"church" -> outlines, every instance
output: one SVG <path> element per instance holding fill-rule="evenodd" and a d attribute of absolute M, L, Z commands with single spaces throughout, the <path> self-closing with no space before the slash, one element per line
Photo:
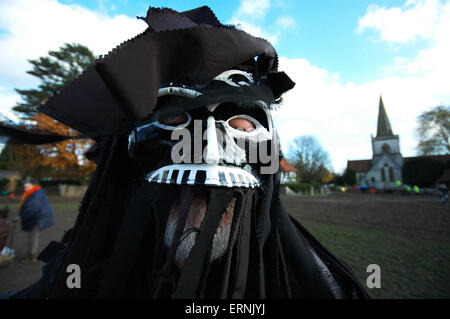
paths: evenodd
<path fill-rule="evenodd" d="M 363 160 L 349 160 L 346 167 L 356 172 L 357 184 L 373 187 L 379 190 L 393 190 L 398 189 L 397 181 L 402 181 L 402 167 L 405 162 L 418 157 L 402 157 L 399 144 L 399 136 L 394 134 L 381 97 L 380 95 L 377 128 L 377 135 L 371 138 L 373 155 L 373 159 Z M 438 178 L 437 182 L 444 183 L 450 187 L 450 153 L 443 155 L 434 155 L 420 156 L 434 159 L 442 162 L 445 166 L 442 176 Z"/>
<path fill-rule="evenodd" d="M 365 185 L 374 187 L 378 189 L 387 190 L 397 188 L 396 181 L 402 181 L 402 172 L 403 158 L 400 151 L 399 136 L 394 134 L 389 121 L 381 96 L 380 95 L 378 118 L 377 129 L 377 133 L 375 137 L 371 137 L 373 156 L 372 160 L 348 160 L 347 168 L 356 172 L 357 182 L 358 185 Z"/>

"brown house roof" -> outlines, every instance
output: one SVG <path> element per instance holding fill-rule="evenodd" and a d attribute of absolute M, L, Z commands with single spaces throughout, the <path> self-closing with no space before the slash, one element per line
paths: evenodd
<path fill-rule="evenodd" d="M 290 164 L 283 158 L 280 162 L 281 167 L 283 172 L 297 172 L 297 170 L 294 166 Z"/>
<path fill-rule="evenodd" d="M 347 165 L 347 169 L 351 169 L 358 173 L 367 173 L 370 169 L 372 165 L 372 160 L 349 160 Z"/>

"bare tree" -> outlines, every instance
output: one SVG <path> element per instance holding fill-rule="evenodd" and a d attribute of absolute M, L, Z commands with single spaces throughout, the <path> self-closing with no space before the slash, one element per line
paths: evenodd
<path fill-rule="evenodd" d="M 321 145 L 319 140 L 315 136 L 309 135 L 296 137 L 291 143 L 289 149 L 289 154 L 288 158 L 293 162 L 298 171 L 298 175 L 301 180 L 306 180 L 313 181 L 311 180 L 319 181 L 330 173 L 329 168 L 331 160 L 328 153 Z"/>
<path fill-rule="evenodd" d="M 423 155 L 450 154 L 450 144 L 449 140 L 450 132 L 450 107 L 442 106 L 436 106 L 430 110 L 421 114 L 418 118 L 419 126 L 418 131 L 419 139 L 419 143 L 417 148 L 420 154 Z"/>

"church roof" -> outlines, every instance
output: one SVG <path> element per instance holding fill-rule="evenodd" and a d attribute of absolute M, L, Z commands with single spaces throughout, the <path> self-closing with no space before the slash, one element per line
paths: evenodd
<path fill-rule="evenodd" d="M 366 173 L 371 169 L 372 165 L 372 160 L 370 159 L 366 159 L 368 160 L 348 160 L 347 163 L 347 169 L 351 169 L 358 173 Z M 403 157 L 403 163 L 404 163 L 411 159 L 422 158 L 430 158 L 435 159 L 445 164 L 449 161 L 450 161 L 450 154 L 445 154 L 447 155 L 435 155 L 421 156 L 407 157 Z M 443 177 L 445 174 L 445 178 L 446 178 L 450 177 L 450 169 L 445 169 L 444 172 Z"/>
<path fill-rule="evenodd" d="M 383 103 L 382 98 L 380 95 L 379 108 L 378 120 L 377 129 L 377 136 L 375 137 L 385 137 L 392 136 L 394 135 L 385 109 Z"/>
<path fill-rule="evenodd" d="M 358 173 L 367 173 L 370 169 L 372 165 L 372 160 L 349 160 L 347 165 L 347 169 L 350 169 Z"/>

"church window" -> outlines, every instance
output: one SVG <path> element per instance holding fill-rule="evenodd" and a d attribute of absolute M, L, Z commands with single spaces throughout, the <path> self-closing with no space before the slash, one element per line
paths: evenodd
<path fill-rule="evenodd" d="M 382 182 L 385 182 L 386 180 L 385 172 L 384 168 L 385 167 L 381 168 L 381 176 Z"/>
<path fill-rule="evenodd" d="M 391 167 L 389 167 L 389 177 L 390 181 L 394 181 L 394 175 L 393 168 Z"/>
<path fill-rule="evenodd" d="M 385 153 L 390 153 L 391 151 L 390 146 L 386 143 L 385 142 L 382 146 L 382 152 Z"/>

